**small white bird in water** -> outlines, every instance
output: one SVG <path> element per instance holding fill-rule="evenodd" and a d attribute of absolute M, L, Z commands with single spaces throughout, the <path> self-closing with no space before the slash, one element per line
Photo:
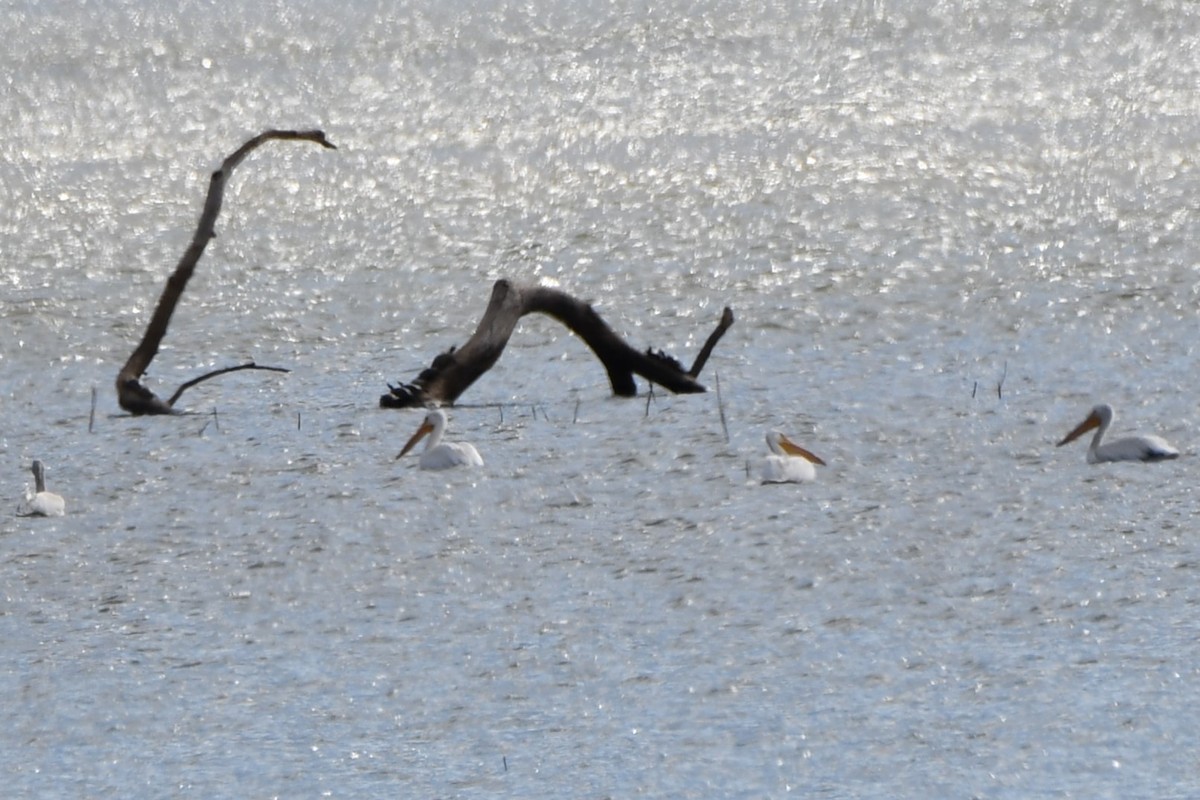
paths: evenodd
<path fill-rule="evenodd" d="M 46 491 L 45 482 L 44 466 L 41 461 L 35 459 L 32 463 L 32 470 L 35 481 L 35 488 L 31 491 L 27 489 L 25 502 L 19 506 L 17 512 L 19 516 L 65 516 L 65 501 L 60 495 Z"/>
<path fill-rule="evenodd" d="M 767 444 L 772 453 L 763 460 L 761 474 L 763 483 L 796 483 L 813 481 L 816 477 L 815 465 L 825 465 L 824 461 L 806 449 L 796 444 L 781 432 L 772 431 L 766 434 Z"/>
<path fill-rule="evenodd" d="M 1090 430 L 1098 428 L 1092 439 L 1087 455 L 1087 461 L 1091 464 L 1115 461 L 1133 461 L 1152 462 L 1178 458 L 1179 451 L 1159 436 L 1141 435 L 1119 439 L 1107 444 L 1102 444 L 1102 439 L 1115 418 L 1113 408 L 1106 404 L 1100 404 L 1093 408 L 1086 419 L 1063 438 L 1057 446 L 1062 446 L 1074 440 Z"/>
<path fill-rule="evenodd" d="M 442 441 L 447 422 L 447 415 L 440 409 L 433 409 L 428 412 L 422 424 L 404 446 L 397 458 L 401 458 L 407 453 L 425 436 L 429 433 L 429 440 L 418 462 L 420 469 L 431 470 L 439 470 L 462 466 L 483 466 L 483 460 L 475 447 L 468 443 L 451 443 Z"/>

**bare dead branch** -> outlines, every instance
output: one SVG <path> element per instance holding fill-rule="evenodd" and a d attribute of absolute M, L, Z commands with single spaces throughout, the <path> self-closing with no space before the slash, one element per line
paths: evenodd
<path fill-rule="evenodd" d="M 166 403 L 172 408 L 183 392 L 195 385 L 209 379 L 232 372 L 249 369 L 289 373 L 289 369 L 271 366 L 261 366 L 253 362 L 249 362 L 244 364 L 223 368 L 209 372 L 183 383 Z"/>
<path fill-rule="evenodd" d="M 380 406 L 400 408 L 452 403 L 499 359 L 519 319 L 526 314 L 543 313 L 558 320 L 584 341 L 605 367 L 614 394 L 625 397 L 637 395 L 634 373 L 674 393 L 699 393 L 707 390 L 695 380 L 716 343 L 733 322 L 733 313 L 727 308 L 717 329 L 709 338 L 691 370 L 685 372 L 679 362 L 661 352 L 639 352 L 630 346 L 610 328 L 590 305 L 561 291 L 547 287 L 518 285 L 502 278 L 494 284 L 490 302 L 472 337 L 460 349 L 452 348 L 436 356 L 430 367 L 422 371 L 412 383 L 389 387 L 390 392 L 380 397 Z"/>
<path fill-rule="evenodd" d="M 688 371 L 688 375 L 694 378 L 699 375 L 716 345 L 719 340 L 734 322 L 734 316 L 731 308 L 725 307 L 720 321 L 716 329 L 711 333 L 698 355 L 692 366 Z"/>
<path fill-rule="evenodd" d="M 235 168 L 255 149 L 266 141 L 274 139 L 311 141 L 330 149 L 336 149 L 321 131 L 298 131 L 268 130 L 249 140 L 223 162 L 220 168 L 212 174 L 203 210 L 193 239 L 169 278 L 141 341 L 117 375 L 116 386 L 120 407 L 134 414 L 174 414 L 173 404 L 188 384 L 180 388 L 169 401 L 164 402 L 139 381 L 156 354 L 165 335 L 173 313 L 209 241 L 215 237 L 215 223 L 221 209 L 225 185 Z M 243 369 L 245 365 L 233 369 Z"/>

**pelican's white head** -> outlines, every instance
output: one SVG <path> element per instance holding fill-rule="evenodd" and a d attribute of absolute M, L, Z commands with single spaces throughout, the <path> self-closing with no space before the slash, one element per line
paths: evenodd
<path fill-rule="evenodd" d="M 433 434 L 426 448 L 437 446 L 441 438 L 447 422 L 447 417 L 444 411 L 439 408 L 435 408 L 428 411 L 421 425 L 404 446 L 396 458 L 399 459 L 409 452 L 420 440 L 428 434 Z"/>
<path fill-rule="evenodd" d="M 1107 404 L 1097 404 L 1090 412 L 1088 416 L 1056 445 L 1062 446 L 1073 441 L 1089 431 L 1098 428 L 1106 430 L 1114 418 L 1114 412 L 1111 406 Z"/>
<path fill-rule="evenodd" d="M 45 472 L 43 463 L 38 459 L 33 460 L 31 469 L 35 479 L 35 491 L 39 493 L 46 491 L 45 480 Z"/>
<path fill-rule="evenodd" d="M 795 443 L 780 431 L 772 431 L 766 434 L 766 439 L 769 449 L 776 455 L 801 457 L 815 464 L 824 466 L 825 462 L 813 453 Z"/>
<path fill-rule="evenodd" d="M 1099 426 L 1104 427 L 1110 425 L 1115 416 L 1113 408 L 1108 404 L 1101 403 L 1094 406 L 1091 412 L 1091 416 L 1095 416 L 1098 420 Z"/>

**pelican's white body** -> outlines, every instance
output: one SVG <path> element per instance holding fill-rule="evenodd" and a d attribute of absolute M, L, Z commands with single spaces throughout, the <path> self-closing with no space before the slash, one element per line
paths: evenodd
<path fill-rule="evenodd" d="M 442 441 L 447 423 L 447 415 L 440 409 L 435 409 L 428 412 L 422 424 L 417 431 L 408 441 L 397 458 L 403 456 L 423 437 L 428 434 L 429 438 L 426 446 L 418 462 L 420 468 L 426 470 L 440 470 L 463 466 L 483 466 L 483 460 L 474 446 L 468 443 L 451 443 Z"/>
<path fill-rule="evenodd" d="M 823 461 L 805 449 L 797 445 L 780 432 L 772 431 L 765 436 L 771 454 L 764 459 L 761 465 L 761 478 L 763 483 L 800 483 L 814 481 L 816 477 L 815 464 L 825 465 Z"/>
<path fill-rule="evenodd" d="M 1087 453 L 1087 461 L 1091 464 L 1120 461 L 1131 461 L 1152 462 L 1173 459 L 1179 456 L 1179 451 L 1161 437 L 1150 435 L 1140 435 L 1123 438 L 1107 443 L 1103 443 L 1103 438 L 1115 418 L 1115 414 L 1111 406 L 1103 403 L 1093 408 L 1087 418 L 1061 440 L 1057 446 L 1067 444 L 1093 428 L 1097 429 L 1093 437 Z"/>
<path fill-rule="evenodd" d="M 65 515 L 65 500 L 59 495 L 45 490 L 44 465 L 38 460 L 34 460 L 32 466 L 35 482 L 34 490 L 26 490 L 26 500 L 18 509 L 18 516 L 39 516 L 48 517 Z"/>

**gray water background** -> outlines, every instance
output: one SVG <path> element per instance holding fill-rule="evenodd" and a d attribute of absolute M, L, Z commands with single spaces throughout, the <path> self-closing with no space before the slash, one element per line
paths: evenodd
<path fill-rule="evenodd" d="M 0 692 L 6 698 L 0 769 L 11 797 L 1192 797 L 1200 795 L 1196 493 L 1200 6 L 1184 2 L 499 2 L 16 2 L 0 18 L 0 309 L 0 493 L 16 509 L 37 456 L 69 514 L 49 521 L 0 516 Z M 483 470 L 429 475 L 393 458 L 421 415 L 377 408 L 378 395 L 469 336 L 498 277 L 551 284 L 591 301 L 622 336 L 690 360 L 727 304 L 738 318 L 700 378 L 722 394 L 616 400 L 587 348 L 550 319 L 524 319 L 499 364 L 463 397 L 450 429 L 484 453 Z M 146 381 L 161 395 L 204 371 L 254 358 L 292 373 L 236 373 L 189 390 L 182 418 L 122 416 L 111 385 L 192 234 L 211 171 L 244 140 L 267 127 L 323 128 L 340 149 L 269 142 L 235 173 L 221 220 Z M 1087 466 L 1084 444 L 1053 444 L 1101 400 L 1118 408 L 1117 430 L 1161 433 L 1184 452 L 1173 464 Z M 769 428 L 782 428 L 830 462 L 814 485 L 762 487 L 746 473 Z"/>

